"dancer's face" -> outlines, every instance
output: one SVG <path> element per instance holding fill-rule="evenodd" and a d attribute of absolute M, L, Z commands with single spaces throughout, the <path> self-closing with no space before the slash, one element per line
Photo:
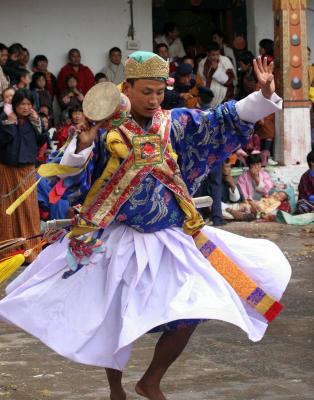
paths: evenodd
<path fill-rule="evenodd" d="M 137 115 L 145 118 L 152 118 L 156 111 L 159 109 L 160 105 L 164 98 L 164 93 L 166 85 L 164 81 L 145 79 L 139 79 L 135 80 L 133 84 L 127 82 L 125 88 L 124 93 L 129 97 L 131 104 L 131 110 L 135 117 Z"/>

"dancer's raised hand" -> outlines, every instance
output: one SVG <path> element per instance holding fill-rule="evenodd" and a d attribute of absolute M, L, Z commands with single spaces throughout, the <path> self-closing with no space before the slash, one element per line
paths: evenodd
<path fill-rule="evenodd" d="M 265 98 L 270 99 L 272 95 L 275 91 L 275 86 L 273 72 L 273 62 L 271 62 L 268 66 L 267 63 L 267 58 L 265 57 L 263 61 L 263 63 L 261 58 L 260 56 L 253 60 L 253 62 L 254 70 L 263 95 Z"/>

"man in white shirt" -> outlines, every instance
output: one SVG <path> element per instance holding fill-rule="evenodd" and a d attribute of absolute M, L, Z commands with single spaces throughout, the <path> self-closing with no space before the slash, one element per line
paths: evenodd
<path fill-rule="evenodd" d="M 237 63 L 236 65 L 236 60 L 233 49 L 227 46 L 224 42 L 224 37 L 223 33 L 219 30 L 216 30 L 212 32 L 212 41 L 217 43 L 219 45 L 220 49 L 221 55 L 228 57 L 231 61 L 235 69 L 236 69 Z"/>
<path fill-rule="evenodd" d="M 173 22 L 169 22 L 165 24 L 164 29 L 164 35 L 156 37 L 155 40 L 156 44 L 163 43 L 164 43 L 168 46 L 169 50 L 169 54 L 172 59 L 175 58 L 180 58 L 184 57 L 186 53 L 185 52 L 181 39 L 179 37 L 179 32 L 175 23 Z"/>
<path fill-rule="evenodd" d="M 215 42 L 211 42 L 208 46 L 207 57 L 200 61 L 197 74 L 197 84 L 203 85 L 211 89 L 214 95 L 214 97 L 210 106 L 213 107 L 223 102 L 234 98 L 234 87 L 236 74 L 233 66 L 229 58 L 221 55 L 219 45 Z"/>

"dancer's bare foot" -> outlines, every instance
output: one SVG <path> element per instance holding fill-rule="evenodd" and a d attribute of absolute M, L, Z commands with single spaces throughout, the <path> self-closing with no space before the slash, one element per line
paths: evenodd
<path fill-rule="evenodd" d="M 126 400 L 127 398 L 125 391 L 121 388 L 121 389 L 113 391 L 111 391 L 110 396 L 110 400 Z"/>
<path fill-rule="evenodd" d="M 150 400 L 167 400 L 165 396 L 164 396 L 159 387 L 159 386 L 145 384 L 144 382 L 140 381 L 136 384 L 135 389 L 136 393 L 143 397 L 144 397 Z"/>

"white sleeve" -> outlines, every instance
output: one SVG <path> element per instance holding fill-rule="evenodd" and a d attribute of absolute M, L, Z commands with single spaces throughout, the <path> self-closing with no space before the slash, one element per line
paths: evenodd
<path fill-rule="evenodd" d="M 216 71 L 215 72 L 212 77 L 219 83 L 223 85 L 227 82 L 229 78 L 227 74 L 223 71 L 223 69 L 218 67 Z"/>
<path fill-rule="evenodd" d="M 243 99 L 237 102 L 235 106 L 238 114 L 240 118 L 244 121 L 254 123 L 275 112 L 282 109 L 282 99 L 275 92 L 270 99 L 266 99 L 263 95 L 261 91 L 257 91 L 252 93 Z"/>
<path fill-rule="evenodd" d="M 238 189 L 235 185 L 235 189 L 233 193 L 230 187 L 229 190 L 229 198 L 231 202 L 236 202 L 240 200 L 240 194 Z"/>
<path fill-rule="evenodd" d="M 77 139 L 78 138 L 74 137 L 73 138 L 68 146 L 65 151 L 60 163 L 62 165 L 67 165 L 67 166 L 79 168 L 83 166 L 88 159 L 88 158 L 92 151 L 94 147 L 94 143 L 89 147 L 83 150 L 76 154 Z"/>

